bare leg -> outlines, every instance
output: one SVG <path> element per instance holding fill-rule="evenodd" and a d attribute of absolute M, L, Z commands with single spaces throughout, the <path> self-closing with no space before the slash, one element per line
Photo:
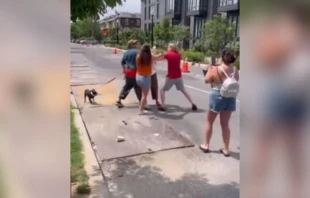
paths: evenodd
<path fill-rule="evenodd" d="M 191 97 L 186 90 L 187 89 L 185 89 L 181 90 L 181 91 L 187 99 L 191 104 L 194 104 L 191 98 Z"/>
<path fill-rule="evenodd" d="M 212 135 L 213 129 L 213 124 L 218 114 L 219 113 L 212 112 L 214 111 L 209 110 L 207 113 L 206 129 L 205 132 L 205 143 L 199 147 L 202 147 L 204 149 L 209 149 L 209 146 Z"/>
<path fill-rule="evenodd" d="M 165 104 L 165 92 L 162 88 L 160 91 L 161 103 L 163 108 Z"/>
<path fill-rule="evenodd" d="M 230 111 L 222 111 L 224 112 L 220 112 L 220 122 L 222 130 L 222 135 L 224 144 L 224 148 L 223 151 L 225 154 L 229 154 L 229 149 L 230 135 L 230 131 L 229 122 L 231 115 L 232 112 Z"/>
<path fill-rule="evenodd" d="M 149 90 L 150 89 L 142 89 L 142 96 L 140 104 L 140 112 L 143 113 L 144 108 L 147 103 L 147 97 Z"/>

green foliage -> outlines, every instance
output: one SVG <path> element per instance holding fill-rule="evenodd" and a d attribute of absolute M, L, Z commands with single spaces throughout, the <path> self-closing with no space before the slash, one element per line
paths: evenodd
<path fill-rule="evenodd" d="M 122 42 L 122 44 L 126 45 L 128 41 L 132 39 L 133 39 L 140 41 L 138 42 L 142 44 L 146 41 L 146 37 L 144 32 L 140 29 L 133 29 L 125 28 L 121 33 L 120 31 L 119 37 Z"/>
<path fill-rule="evenodd" d="M 173 37 L 172 33 L 172 29 L 170 25 L 170 19 L 166 17 L 164 17 L 161 21 L 159 25 L 155 25 L 154 28 L 154 37 L 157 43 L 161 43 L 159 42 L 162 41 L 167 44 L 171 41 Z"/>
<path fill-rule="evenodd" d="M 199 63 L 203 62 L 205 57 L 203 53 L 194 51 L 193 50 L 189 50 L 187 51 L 183 51 L 182 53 L 182 57 L 183 59 L 187 58 L 188 60 L 188 61 L 192 62 Z"/>
<path fill-rule="evenodd" d="M 101 39 L 102 41 L 102 36 L 99 24 L 99 22 L 90 17 L 88 17 L 82 20 L 78 20 L 77 22 L 71 24 L 71 38 L 74 39 L 80 38 L 82 37 L 95 39 L 100 41 Z"/>
<path fill-rule="evenodd" d="M 201 42 L 205 45 L 207 49 L 214 53 L 219 55 L 223 49 L 229 45 L 229 43 L 233 42 L 233 38 L 234 32 L 233 25 L 229 23 L 229 22 L 227 18 L 219 15 L 215 15 L 214 18 L 206 23 L 203 29 L 203 37 L 201 38 Z"/>
<path fill-rule="evenodd" d="M 88 183 L 89 178 L 84 168 L 85 162 L 85 160 L 83 152 L 83 145 L 81 140 L 80 140 L 78 128 L 76 127 L 75 122 L 74 112 L 72 110 L 73 105 L 71 103 L 70 120 L 70 135 L 71 151 L 70 149 L 71 155 L 71 182 L 73 183 L 77 183 L 78 187 L 77 188 L 77 192 L 83 194 L 89 194 L 90 190 Z"/>
<path fill-rule="evenodd" d="M 71 0 L 71 20 L 72 22 L 76 22 L 78 20 L 82 20 L 88 17 L 89 16 L 93 17 L 91 18 L 99 19 L 99 15 L 103 15 L 106 13 L 106 9 L 109 7 L 113 8 L 117 6 L 118 5 L 122 5 L 123 0 Z"/>
<path fill-rule="evenodd" d="M 177 42 L 181 42 L 186 39 L 187 40 L 192 37 L 191 36 L 190 32 L 189 27 L 188 27 L 184 25 L 176 25 L 172 26 L 172 27 L 170 31 L 172 31 L 171 34 L 173 36 L 173 40 Z"/>

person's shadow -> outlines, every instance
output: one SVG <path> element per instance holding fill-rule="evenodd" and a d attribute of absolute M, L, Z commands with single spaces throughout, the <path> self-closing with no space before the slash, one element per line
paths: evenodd
<path fill-rule="evenodd" d="M 181 107 L 177 105 L 165 105 L 166 111 L 158 111 L 156 105 L 150 105 L 152 111 L 151 113 L 156 116 L 160 118 L 165 119 L 179 120 L 184 118 L 187 114 L 192 113 L 203 113 L 206 111 L 203 109 L 199 109 L 195 111 L 194 112 L 191 108 L 187 108 Z"/>

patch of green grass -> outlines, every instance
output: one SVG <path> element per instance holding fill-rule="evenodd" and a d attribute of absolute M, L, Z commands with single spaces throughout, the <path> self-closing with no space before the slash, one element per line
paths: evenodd
<path fill-rule="evenodd" d="M 85 164 L 84 160 L 83 147 L 82 143 L 79 137 L 79 132 L 76 126 L 75 125 L 74 114 L 72 110 L 73 108 L 72 104 L 71 103 L 70 115 L 71 135 L 71 182 L 77 184 L 77 193 L 82 194 L 89 194 L 90 192 L 90 188 L 88 182 L 89 177 L 88 176 L 84 168 L 84 164 Z"/>

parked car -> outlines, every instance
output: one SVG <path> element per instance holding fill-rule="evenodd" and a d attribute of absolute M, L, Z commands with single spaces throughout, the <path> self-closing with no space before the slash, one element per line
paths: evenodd
<path fill-rule="evenodd" d="M 86 45 L 84 44 L 88 45 L 86 44 L 92 45 L 96 45 L 97 43 L 97 41 L 95 40 L 90 39 L 88 40 L 84 40 L 79 43 Z"/>

